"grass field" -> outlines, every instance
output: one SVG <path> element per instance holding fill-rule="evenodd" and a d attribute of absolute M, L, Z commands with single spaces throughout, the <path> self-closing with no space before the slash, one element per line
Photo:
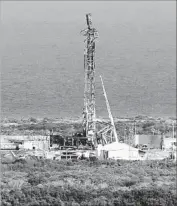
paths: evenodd
<path fill-rule="evenodd" d="M 176 190 L 176 163 L 169 161 L 135 161 L 131 162 L 123 161 L 96 161 L 92 162 L 86 161 L 66 161 L 44 160 L 39 161 L 35 160 L 27 162 L 3 163 L 1 166 L 2 177 L 1 186 L 2 205 L 25 206 L 59 206 L 74 206 L 107 206 L 122 206 L 127 205 L 148 206 L 152 205 L 163 206 L 170 206 L 177 205 Z"/>

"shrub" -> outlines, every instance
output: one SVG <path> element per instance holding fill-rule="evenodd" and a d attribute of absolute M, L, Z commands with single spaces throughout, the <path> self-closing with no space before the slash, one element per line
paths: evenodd
<path fill-rule="evenodd" d="M 4 175 L 2 191 L 2 206 L 7 205 L 22 205 L 26 206 L 31 205 L 52 205 L 71 206 L 72 204 L 84 206 L 101 205 L 111 205 L 121 206 L 128 205 L 145 206 L 155 204 L 164 206 L 164 204 L 172 206 L 177 205 L 176 195 L 171 192 L 165 191 L 168 189 L 164 187 L 157 187 L 154 185 L 147 184 L 154 176 L 158 181 L 162 181 L 162 175 L 166 175 L 163 182 L 170 182 L 172 174 L 175 177 L 176 172 L 175 163 L 160 161 L 145 161 L 140 163 L 132 161 L 117 161 L 107 160 L 91 162 L 83 161 L 64 161 L 43 160 L 35 162 L 35 165 L 29 165 L 26 163 L 2 164 L 2 167 Z M 24 183 L 16 192 L 9 187 L 4 187 L 8 182 L 12 182 L 20 179 L 22 174 L 17 172 L 22 171 Z M 172 183 L 169 190 L 175 190 L 173 185 Z M 147 176 L 146 179 L 142 177 Z"/>
<path fill-rule="evenodd" d="M 29 120 L 29 122 L 37 123 L 39 121 L 35 118 L 31 117 Z"/>
<path fill-rule="evenodd" d="M 48 179 L 44 178 L 46 177 L 40 174 L 29 174 L 28 177 L 28 181 L 27 179 L 28 183 L 29 183 L 33 186 L 37 186 L 38 184 L 42 184 L 48 181 L 46 180 Z"/>

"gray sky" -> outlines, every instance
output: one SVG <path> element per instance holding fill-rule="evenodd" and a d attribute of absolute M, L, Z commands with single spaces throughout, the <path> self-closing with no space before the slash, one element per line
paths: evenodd
<path fill-rule="evenodd" d="M 176 106 L 175 102 L 176 82 L 176 1 L 111 1 L 88 2 L 74 1 L 70 2 L 54 1 L 23 1 L 7 1 L 1 2 L 1 19 L 3 24 L 2 41 L 3 60 L 2 85 L 3 113 L 8 116 L 41 115 L 64 115 L 79 115 L 83 104 L 83 51 L 84 47 L 83 42 L 83 37 L 79 34 L 80 30 L 86 28 L 85 13 L 92 13 L 93 19 L 93 25 L 98 31 L 100 35 L 97 45 L 96 56 L 97 74 L 103 74 L 103 78 L 110 102 L 112 110 L 115 116 L 120 115 L 133 115 L 137 114 L 160 115 L 174 115 Z M 99 115 L 103 115 L 106 111 L 99 79 L 99 83 L 96 89 L 97 95 L 97 108 Z"/>
<path fill-rule="evenodd" d="M 83 15 L 88 12 L 92 12 L 95 20 L 96 18 L 98 22 L 102 22 L 109 23 L 109 21 L 119 21 L 117 20 L 126 21 L 132 21 L 141 20 L 145 22 L 149 22 L 156 21 L 154 22 L 167 21 L 176 21 L 176 2 L 174 1 L 139 1 L 127 1 L 123 2 L 119 1 L 100 1 L 96 2 L 90 1 L 86 2 L 76 1 L 38 1 L 39 2 L 31 1 L 5 1 L 1 3 L 1 16 L 3 23 L 14 22 L 19 22 L 23 21 L 30 22 L 68 22 L 76 21 L 85 22 Z"/>

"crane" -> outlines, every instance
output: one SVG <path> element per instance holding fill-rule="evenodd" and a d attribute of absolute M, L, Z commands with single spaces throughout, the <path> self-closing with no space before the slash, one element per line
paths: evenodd
<path fill-rule="evenodd" d="M 106 126 L 99 131 L 97 131 L 97 134 L 101 134 L 101 136 L 104 142 L 104 144 L 106 144 L 114 142 L 119 142 L 115 126 L 113 118 L 110 107 L 106 92 L 103 81 L 102 77 L 100 75 L 101 82 L 102 84 L 103 92 L 105 99 L 108 113 L 110 121 L 110 123 L 107 123 Z M 100 123 L 104 123 L 101 121 L 99 121 Z M 98 119 L 97 121 L 98 122 Z"/>

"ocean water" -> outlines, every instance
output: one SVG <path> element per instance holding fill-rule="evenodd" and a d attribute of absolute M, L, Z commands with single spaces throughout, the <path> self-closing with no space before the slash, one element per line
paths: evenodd
<path fill-rule="evenodd" d="M 107 117 L 108 116 L 101 86 L 99 75 L 102 75 L 113 115 L 114 117 L 131 116 L 142 114 L 152 116 L 159 116 L 163 117 L 176 116 L 176 37 L 175 8 L 173 4 L 154 3 L 134 4 L 130 3 L 112 2 L 112 4 L 101 2 L 97 3 L 89 2 L 85 3 L 79 2 L 56 2 L 50 3 L 44 2 L 40 3 L 28 2 L 5 2 L 2 6 L 2 59 L 1 82 L 1 107 L 2 117 L 13 117 L 18 118 L 25 117 L 48 117 L 52 118 L 69 117 L 78 117 L 82 115 L 84 86 L 84 73 L 83 62 L 84 38 L 79 32 L 86 27 L 84 14 L 91 11 L 93 15 L 93 23 L 99 32 L 99 38 L 96 43 L 96 108 L 97 116 Z"/>

